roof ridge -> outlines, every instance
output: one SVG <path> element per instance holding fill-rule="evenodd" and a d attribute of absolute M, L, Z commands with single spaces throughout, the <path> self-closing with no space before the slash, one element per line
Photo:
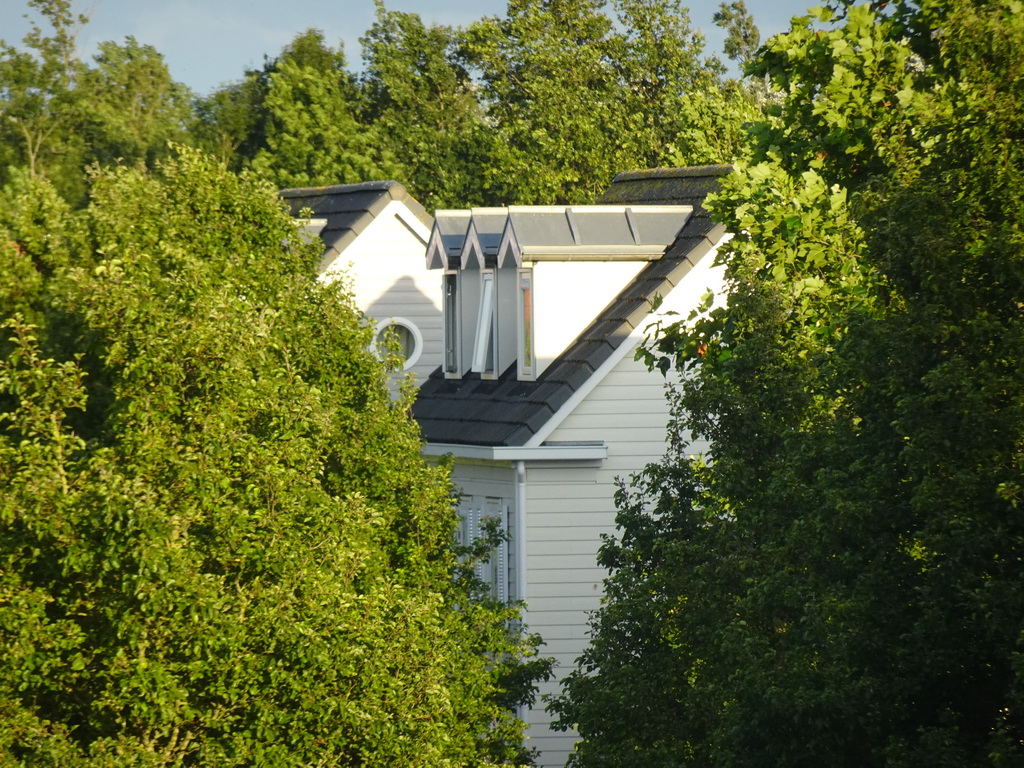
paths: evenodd
<path fill-rule="evenodd" d="M 718 165 L 709 165 L 644 169 L 625 171 L 618 173 L 614 178 L 612 183 L 634 180 L 642 180 L 658 178 L 685 178 L 715 176 L 721 176 L 730 173 L 733 169 L 733 165 L 722 164 Z"/>
<path fill-rule="evenodd" d="M 344 184 L 291 188 L 281 189 L 279 193 L 283 198 L 299 197 L 314 194 L 339 194 L 374 191 L 390 191 L 393 199 L 402 199 L 410 196 L 406 187 L 400 182 L 393 180 L 378 180 Z"/>

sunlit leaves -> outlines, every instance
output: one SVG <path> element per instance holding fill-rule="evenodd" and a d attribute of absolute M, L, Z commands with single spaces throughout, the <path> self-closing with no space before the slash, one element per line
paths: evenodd
<path fill-rule="evenodd" d="M 1024 581 L 1024 529 L 1018 520 L 1024 427 L 1024 370 L 1022 154 L 1020 148 L 1024 22 L 1011 3 L 898 3 L 885 14 L 843 2 L 795 24 L 789 34 L 770 40 L 752 70 L 771 75 L 786 97 L 757 130 L 754 163 L 740 166 L 710 205 L 734 237 L 722 251 L 729 287 L 727 308 L 706 306 L 682 322 L 662 327 L 645 353 L 650 364 L 684 371 L 673 397 L 672 451 L 661 465 L 649 467 L 619 499 L 620 540 L 605 544 L 608 601 L 596 618 L 594 641 L 556 706 L 566 724 L 579 723 L 578 765 L 627 765 L 639 753 L 645 765 L 1008 765 L 1021 760 L 1020 604 Z M 690 432 L 712 441 L 705 461 L 686 456 Z"/>
<path fill-rule="evenodd" d="M 0 708 L 0 752 L 18 763 L 75 766 L 154 765 L 477 765 L 519 756 L 522 725 L 508 709 L 529 698 L 531 682 L 547 668 L 531 657 L 536 643 L 509 629 L 515 608 L 472 600 L 452 545 L 455 520 L 445 473 L 419 460 L 420 438 L 403 405 L 388 395 L 384 371 L 369 350 L 370 331 L 347 295 L 314 279 L 319 247 L 306 244 L 269 185 L 250 176 L 236 177 L 198 153 L 180 149 L 156 176 L 124 167 L 96 174 L 84 222 L 94 247 L 87 258 L 45 261 L 65 240 L 35 242 L 32 221 L 14 214 L 5 220 L 14 253 L 33 253 L 6 276 L 25 282 L 23 306 L 35 311 L 36 331 L 16 316 L 5 327 L 0 372 Z M 24 209 L 47 191 L 22 193 Z M 63 212 L 51 205 L 55 226 Z"/>

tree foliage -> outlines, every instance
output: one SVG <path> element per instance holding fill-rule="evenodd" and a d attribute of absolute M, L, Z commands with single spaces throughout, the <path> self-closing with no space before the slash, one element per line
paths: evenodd
<path fill-rule="evenodd" d="M 77 206 L 86 203 L 86 167 L 94 163 L 153 163 L 168 152 L 168 142 L 184 140 L 192 116 L 191 93 L 173 80 L 160 54 L 151 46 L 140 44 L 131 36 L 123 43 L 101 42 L 93 67 L 77 58 L 76 34 L 87 18 L 72 11 L 72 0 L 30 0 L 29 4 L 50 29 L 49 34 L 35 21 L 19 47 L 0 40 L 0 185 L 8 182 L 24 169 L 31 179 L 47 179 L 67 201 Z"/>
<path fill-rule="evenodd" d="M 152 46 L 139 44 L 133 37 L 128 37 L 123 44 L 104 42 L 99 44 L 99 52 L 95 57 L 96 66 L 85 71 L 81 77 L 82 96 L 89 105 L 84 125 L 88 147 L 87 160 L 105 165 L 120 161 L 131 164 L 142 162 L 152 166 L 156 159 L 167 154 L 169 142 L 182 142 L 192 114 L 191 95 L 185 87 L 173 80 L 161 54 Z"/>
<path fill-rule="evenodd" d="M 327 46 L 320 30 L 311 29 L 295 39 L 275 61 L 269 63 L 259 75 L 264 78 L 265 89 L 261 106 L 263 143 L 252 158 L 252 166 L 280 188 L 356 182 L 393 176 L 375 128 L 361 123 L 359 118 L 358 91 L 353 77 L 347 70 L 343 50 Z"/>
<path fill-rule="evenodd" d="M 734 0 L 730 3 L 721 2 L 713 17 L 714 23 L 725 30 L 726 38 L 723 49 L 726 56 L 743 67 L 754 61 L 760 42 L 760 35 L 753 18 L 747 9 L 744 0 Z"/>
<path fill-rule="evenodd" d="M 83 68 L 75 53 L 76 29 L 85 19 L 72 13 L 71 0 L 29 0 L 28 5 L 36 10 L 53 29 L 49 36 L 34 22 L 20 49 L 0 39 L 0 183 L 7 183 L 12 168 L 24 167 L 32 179 L 50 178 L 66 196 L 73 198 L 82 195 L 80 170 L 83 150 L 81 139 L 75 134 L 82 117 L 82 106 L 75 86 Z"/>
<path fill-rule="evenodd" d="M 0 763 L 37 766 L 280 765 L 478 765 L 518 759 L 522 725 L 507 709 L 529 698 L 532 679 L 545 665 L 527 661 L 534 645 L 508 628 L 514 609 L 477 600 L 452 547 L 455 519 L 445 472 L 419 460 L 419 437 L 404 405 L 389 398 L 383 371 L 368 349 L 371 334 L 346 294 L 315 279 L 316 246 L 306 245 L 267 183 L 232 175 L 197 153 L 182 150 L 155 175 L 123 167 L 97 173 L 88 210 L 76 217 L 45 182 L 25 180 L 0 222 L 3 334 L 0 344 L 0 647 Z"/>
<path fill-rule="evenodd" d="M 544 203 L 592 201 L 619 169 L 655 166 L 670 158 L 673 162 L 721 161 L 737 154 L 738 127 L 747 113 L 740 94 L 721 89 L 722 66 L 715 60 L 702 61 L 703 38 L 691 29 L 685 9 L 675 0 L 615 0 L 616 23 L 605 11 L 605 0 L 552 0 L 538 3 L 510 0 L 506 18 L 486 18 L 467 28 L 461 54 L 469 66 L 480 73 L 483 98 L 497 135 L 490 166 L 485 169 L 484 183 L 496 201 Z M 723 139 L 718 147 L 708 140 L 709 135 Z"/>
<path fill-rule="evenodd" d="M 839 4 L 770 41 L 752 73 L 769 76 L 787 97 L 757 129 L 754 160 L 728 179 L 712 208 L 734 234 L 726 252 L 729 305 L 662 328 L 646 353 L 651 364 L 684 372 L 675 397 L 670 456 L 633 480 L 619 495 L 621 539 L 604 544 L 608 599 L 594 621 L 594 640 L 555 706 L 565 726 L 577 725 L 584 739 L 574 759 L 577 765 L 914 766 L 1017 765 L 1024 759 L 1021 664 L 1024 530 L 1019 514 L 1024 463 L 1024 262 L 1021 124 L 1024 104 L 1024 16 L 1014 0 L 925 2 L 876 10 Z M 711 440 L 711 456 L 696 461 L 686 457 L 690 433 Z"/>
<path fill-rule="evenodd" d="M 143 163 L 150 167 L 168 151 L 168 142 L 188 143 L 219 158 L 230 170 L 255 169 L 279 187 L 337 184 L 389 178 L 401 181 L 429 207 L 519 203 L 590 202 L 621 169 L 728 161 L 742 154 L 742 123 L 759 116 L 756 93 L 724 77 L 724 68 L 714 56 L 704 57 L 703 38 L 678 0 L 552 0 L 539 3 L 510 0 L 505 17 L 484 18 L 464 29 L 424 24 L 419 15 L 389 10 L 378 0 L 376 21 L 362 39 L 364 68 L 359 74 L 350 70 L 343 49 L 330 46 L 319 29 L 307 29 L 261 67 L 205 95 L 194 96 L 172 79 L 158 51 L 135 40 L 102 43 L 92 65 L 76 59 L 74 33 L 87 19 L 72 13 L 72 0 L 30 0 L 52 34 L 35 25 L 20 47 L 4 44 L 0 52 L 0 185 L 6 181 L 6 167 L 27 167 L 31 176 L 50 178 L 72 205 L 85 204 L 84 168 L 91 164 Z M 752 19 L 737 21 L 749 37 Z"/>
<path fill-rule="evenodd" d="M 481 182 L 484 167 L 488 164 L 493 136 L 487 124 L 470 74 L 457 58 L 458 33 L 445 26 L 425 26 L 418 15 L 387 10 L 382 2 L 377 0 L 377 21 L 361 40 L 365 67 L 362 83 L 367 120 L 375 126 L 379 141 L 396 162 L 405 181 L 429 210 L 481 202 L 484 198 Z"/>
<path fill-rule="evenodd" d="M 190 137 L 196 146 L 208 154 L 219 159 L 224 166 L 236 171 L 241 170 L 246 159 L 252 157 L 258 149 L 258 137 L 262 135 L 261 126 L 261 104 L 266 89 L 258 77 L 247 76 L 236 82 L 227 84 L 204 96 L 198 96 L 194 102 L 194 115 L 189 127 Z"/>

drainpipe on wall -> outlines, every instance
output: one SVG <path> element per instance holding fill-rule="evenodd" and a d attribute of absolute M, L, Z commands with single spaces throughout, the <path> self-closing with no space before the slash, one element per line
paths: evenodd
<path fill-rule="evenodd" d="M 516 555 L 516 599 L 522 601 L 527 600 L 526 553 L 526 469 L 524 460 L 515 461 L 516 484 L 515 489 Z"/>
<path fill-rule="evenodd" d="M 517 460 L 515 464 L 515 519 L 516 591 L 515 600 L 525 602 L 527 597 L 526 560 L 526 469 L 524 460 Z M 529 709 L 525 706 L 521 705 L 516 707 L 516 716 L 528 724 L 528 715 Z"/>

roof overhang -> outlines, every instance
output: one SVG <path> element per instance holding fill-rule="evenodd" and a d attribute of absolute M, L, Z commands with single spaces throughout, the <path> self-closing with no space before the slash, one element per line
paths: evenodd
<path fill-rule="evenodd" d="M 440 457 L 451 454 L 457 458 L 496 461 L 602 461 L 608 456 L 607 445 L 602 441 L 594 442 L 548 443 L 533 447 L 517 446 L 486 446 L 459 444 L 426 443 L 421 451 L 424 456 Z"/>

